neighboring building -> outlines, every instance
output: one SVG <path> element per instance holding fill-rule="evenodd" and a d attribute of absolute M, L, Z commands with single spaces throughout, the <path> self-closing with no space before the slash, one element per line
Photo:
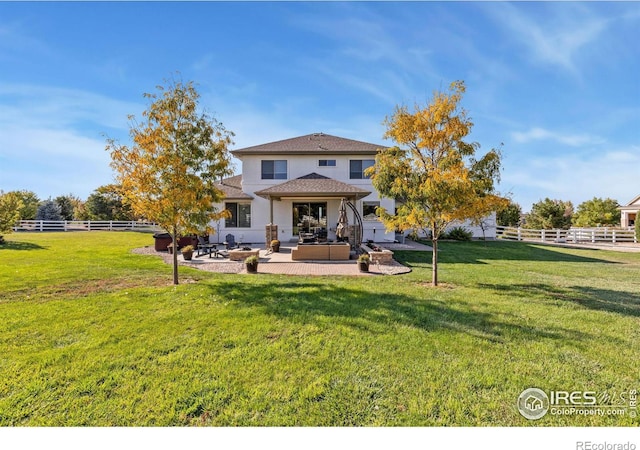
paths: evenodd
<path fill-rule="evenodd" d="M 638 220 L 638 214 L 640 211 L 640 195 L 631 200 L 627 205 L 618 208 L 621 212 L 621 227 L 630 227 L 634 226 L 636 220 Z"/>
<path fill-rule="evenodd" d="M 215 207 L 230 210 L 231 217 L 212 224 L 218 235 L 213 240 L 223 240 L 227 234 L 233 234 L 238 242 L 262 243 L 266 241 L 265 227 L 269 224 L 277 225 L 279 239 L 285 242 L 298 239 L 300 233 L 317 233 L 325 235 L 330 241 L 335 239 L 340 203 L 343 198 L 351 202 L 362 218 L 363 228 L 363 240 L 370 239 L 377 242 L 393 242 L 396 237 L 395 232 L 387 232 L 375 213 L 376 207 L 381 206 L 390 211 L 395 211 L 394 199 L 381 198 L 364 172 L 369 167 L 373 165 L 376 153 L 384 146 L 318 133 L 235 150 L 230 153 L 242 161 L 242 174 L 222 180 L 219 186 L 226 195 L 225 202 Z M 488 238 L 495 238 L 495 215 L 492 215 L 493 225 L 485 232 Z M 355 214 L 348 210 L 349 224 L 355 224 Z M 482 236 L 482 230 L 468 227 L 478 237 Z"/>

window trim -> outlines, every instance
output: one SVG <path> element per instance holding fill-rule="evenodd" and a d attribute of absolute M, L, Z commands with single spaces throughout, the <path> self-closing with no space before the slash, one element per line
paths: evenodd
<path fill-rule="evenodd" d="M 375 216 L 375 209 L 379 207 L 380 207 L 380 202 L 379 200 L 377 201 L 363 201 L 362 204 L 362 217 L 363 221 L 379 221 L 379 216 L 378 218 L 377 214 L 375 218 L 369 218 L 365 213 L 365 206 L 371 207 L 375 208 L 373 213 Z"/>
<path fill-rule="evenodd" d="M 364 172 L 366 169 L 375 165 L 375 159 L 350 159 L 349 162 L 349 179 L 370 179 L 370 177 L 365 175 Z M 359 176 L 352 176 L 356 173 L 351 166 L 356 162 L 360 162 L 360 169 Z M 365 162 L 371 162 L 371 164 L 363 168 Z"/>
<path fill-rule="evenodd" d="M 318 167 L 326 168 L 329 167 L 336 167 L 337 165 L 337 160 L 335 159 L 319 159 L 318 162 Z M 320 164 L 323 162 L 325 162 L 325 164 Z"/>
<path fill-rule="evenodd" d="M 242 229 L 251 228 L 252 216 L 252 202 L 239 202 L 224 202 L 225 210 L 231 211 L 232 217 L 230 218 L 225 218 L 225 229 L 240 228 Z M 240 225 L 240 205 L 244 206 L 248 206 L 249 210 L 248 214 L 245 211 L 245 221 L 246 225 Z M 235 224 L 229 224 L 229 222 L 235 215 Z M 235 206 L 235 213 L 230 209 L 231 204 Z M 248 215 L 248 222 L 246 220 Z"/>
<path fill-rule="evenodd" d="M 284 159 L 285 160 L 261 160 L 261 180 L 280 180 L 284 179 L 284 180 L 288 179 L 288 160 Z M 283 163 L 285 167 L 283 172 L 276 172 L 276 166 L 278 162 Z M 265 173 L 265 163 L 271 163 L 272 167 L 272 171 L 269 173 Z M 266 175 L 272 175 L 270 176 L 264 176 Z"/>

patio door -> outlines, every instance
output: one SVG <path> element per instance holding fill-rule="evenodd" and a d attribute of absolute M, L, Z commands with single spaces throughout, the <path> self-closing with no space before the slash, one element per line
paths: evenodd
<path fill-rule="evenodd" d="M 301 233 L 326 233 L 327 227 L 327 202 L 297 202 L 292 205 L 293 211 L 293 234 L 298 235 Z"/>

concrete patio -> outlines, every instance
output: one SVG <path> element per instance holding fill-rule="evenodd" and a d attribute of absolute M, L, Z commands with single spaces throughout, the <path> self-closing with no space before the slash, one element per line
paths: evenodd
<path fill-rule="evenodd" d="M 250 247 L 255 250 L 259 250 L 260 263 L 258 273 L 311 276 L 348 275 L 357 276 L 394 275 L 412 272 L 411 269 L 394 260 L 387 264 L 371 264 L 368 272 L 360 272 L 356 260 L 336 261 L 291 261 L 291 251 L 297 244 L 281 243 L 280 252 L 274 253 L 255 245 Z M 202 255 L 198 257 L 194 256 L 191 261 L 185 261 L 182 255 L 178 255 L 179 264 L 201 270 L 219 273 L 247 273 L 243 262 L 231 261 L 227 258 L 218 258 Z M 393 243 L 378 243 L 379 246 L 393 250 L 431 251 L 431 247 L 412 241 L 407 241 L 403 244 Z M 151 247 L 134 250 L 135 253 L 161 256 L 168 265 L 172 262 L 172 255 L 162 252 L 157 252 Z"/>

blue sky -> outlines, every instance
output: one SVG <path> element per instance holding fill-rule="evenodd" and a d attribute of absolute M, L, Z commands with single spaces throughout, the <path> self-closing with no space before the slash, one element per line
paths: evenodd
<path fill-rule="evenodd" d="M 128 114 L 140 115 L 147 105 L 142 96 L 176 72 L 198 84 L 203 106 L 236 135 L 233 149 L 316 132 L 321 132 L 385 145 L 383 121 L 398 104 L 426 104 L 435 89 L 446 89 L 451 81 L 463 79 L 468 87 L 463 103 L 475 123 L 471 139 L 480 143 L 482 152 L 504 143 L 501 192 L 510 193 L 526 212 L 534 202 L 546 197 L 573 201 L 575 205 L 594 196 L 611 197 L 624 204 L 640 193 L 640 44 L 640 3 L 549 2 L 303 3 L 296 2 L 208 3 L 139 2 L 77 3 L 0 3 L 0 190 L 30 189 L 43 198 L 71 193 L 84 199 L 96 188 L 113 180 L 104 135 L 128 142 Z"/>

